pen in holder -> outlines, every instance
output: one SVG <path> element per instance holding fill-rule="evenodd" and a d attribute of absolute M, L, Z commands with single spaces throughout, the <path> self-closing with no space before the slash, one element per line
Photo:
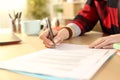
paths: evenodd
<path fill-rule="evenodd" d="M 21 18 L 22 12 L 21 12 L 19 13 L 18 14 L 18 26 L 17 24 L 18 29 L 18 33 L 21 33 Z"/>
<path fill-rule="evenodd" d="M 18 33 L 21 33 L 21 18 L 22 12 L 16 12 L 18 13 L 12 12 L 14 13 L 13 17 L 9 12 L 9 16 L 11 20 L 12 26 L 12 30 L 13 32 L 17 32 L 18 30 Z M 18 21 L 16 26 L 16 19 Z"/>
<path fill-rule="evenodd" d="M 11 20 L 12 26 L 12 31 L 15 32 L 16 32 L 16 21 L 18 14 L 15 14 L 13 18 L 9 12 L 9 16 Z"/>

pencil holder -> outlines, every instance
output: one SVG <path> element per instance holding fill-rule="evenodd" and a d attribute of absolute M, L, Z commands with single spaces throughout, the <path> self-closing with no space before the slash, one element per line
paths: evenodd
<path fill-rule="evenodd" d="M 18 19 L 17 29 L 18 33 L 21 33 L 21 21 L 22 20 Z"/>
<path fill-rule="evenodd" d="M 8 14 L 10 19 L 11 19 L 12 26 L 12 30 L 13 32 L 17 32 L 18 30 L 18 33 L 21 33 L 21 18 L 22 12 L 17 12 L 17 14 L 14 10 L 13 13 L 13 15 L 9 13 L 10 14 Z M 17 19 L 17 23 L 16 21 Z M 16 27 L 16 25 L 17 25 L 17 26 Z"/>
<path fill-rule="evenodd" d="M 12 31 L 15 32 L 16 32 L 16 24 L 15 20 L 11 20 L 12 26 Z"/>

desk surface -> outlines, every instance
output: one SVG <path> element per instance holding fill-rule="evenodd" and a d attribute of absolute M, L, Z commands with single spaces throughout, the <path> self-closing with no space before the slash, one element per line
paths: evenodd
<path fill-rule="evenodd" d="M 27 54 L 38 51 L 45 48 L 42 42 L 39 38 L 38 36 L 27 36 L 24 34 L 17 34 L 22 40 L 23 41 L 19 44 L 8 45 L 4 45 L 0 46 L 0 61 L 8 60 L 13 58 Z M 120 78 L 120 56 L 116 55 L 115 56 L 111 58 L 108 62 L 105 63 L 102 67 L 95 75 L 92 79 L 93 80 L 119 80 Z M 73 38 L 74 39 L 64 41 L 64 43 L 79 44 L 89 44 L 96 39 L 102 36 L 103 36 L 103 34 L 98 32 L 88 32 L 90 33 L 86 33 L 84 36 Z M 19 74 L 12 72 L 4 70 L 0 70 L 0 80 L 43 80 L 41 79 L 35 78 L 28 76 L 24 76 L 26 75 Z"/>

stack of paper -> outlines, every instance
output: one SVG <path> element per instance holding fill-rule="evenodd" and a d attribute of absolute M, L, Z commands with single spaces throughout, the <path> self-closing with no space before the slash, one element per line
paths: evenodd
<path fill-rule="evenodd" d="M 103 64 L 106 61 L 114 54 L 115 50 L 109 49 L 89 49 L 87 45 L 83 45 L 65 44 L 61 44 L 61 45 L 54 49 L 47 49 L 41 50 L 38 52 L 37 52 L 23 56 L 15 58 L 11 60 L 4 62 L 0 63 L 0 68 L 12 70 L 14 70 L 26 72 L 41 74 L 58 77 L 63 78 L 68 78 L 80 80 L 88 80 L 92 78 L 92 77 Z"/>

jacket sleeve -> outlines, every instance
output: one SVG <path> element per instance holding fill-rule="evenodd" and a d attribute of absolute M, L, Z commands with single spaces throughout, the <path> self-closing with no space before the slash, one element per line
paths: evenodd
<path fill-rule="evenodd" d="M 81 34 L 80 35 L 93 29 L 93 28 L 97 22 L 99 17 L 98 16 L 97 11 L 94 4 L 94 0 L 87 0 L 87 1 L 83 9 L 79 11 L 78 15 L 76 15 L 76 16 L 71 22 L 77 25 L 78 25 L 81 30 Z"/>

